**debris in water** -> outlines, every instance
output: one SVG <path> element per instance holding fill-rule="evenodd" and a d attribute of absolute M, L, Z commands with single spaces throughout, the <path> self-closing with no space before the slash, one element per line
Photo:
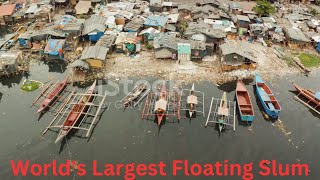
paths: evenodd
<path fill-rule="evenodd" d="M 27 92 L 30 92 L 35 90 L 39 88 L 42 83 L 38 81 L 30 80 L 25 80 L 22 86 L 21 85 L 21 89 Z"/>

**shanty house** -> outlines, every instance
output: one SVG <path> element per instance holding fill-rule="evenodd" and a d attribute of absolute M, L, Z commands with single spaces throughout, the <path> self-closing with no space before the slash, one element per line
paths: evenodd
<path fill-rule="evenodd" d="M 73 81 L 74 82 L 78 82 L 85 81 L 85 79 L 87 76 L 90 69 L 90 65 L 85 61 L 77 59 L 68 66 L 72 69 L 71 74 L 71 78 Z"/>
<path fill-rule="evenodd" d="M 3 25 L 9 22 L 12 22 L 13 21 L 12 16 L 15 11 L 16 6 L 15 4 L 11 4 L 9 5 L 1 5 L 0 8 L 0 21 L 1 25 Z"/>
<path fill-rule="evenodd" d="M 108 34 L 106 33 L 97 41 L 96 45 L 106 47 L 108 49 L 108 53 L 111 53 L 114 49 L 114 43 L 117 37 L 117 35 L 113 33 Z"/>
<path fill-rule="evenodd" d="M 225 43 L 220 46 L 220 50 L 219 52 L 221 59 L 221 67 L 223 71 L 230 71 L 239 69 L 243 69 L 254 70 L 256 67 L 256 62 L 257 58 L 254 53 L 255 53 L 255 51 L 247 41 L 242 41 L 238 42 L 234 41 L 226 41 L 226 43 Z"/>
<path fill-rule="evenodd" d="M 73 36 L 71 37 L 78 36 L 80 33 L 80 31 L 85 20 L 81 19 L 77 19 L 76 17 L 69 15 L 63 15 L 63 16 L 55 20 L 54 25 L 54 29 L 60 30 L 66 33 L 68 33 L 68 36 Z"/>
<path fill-rule="evenodd" d="M 154 27 L 156 29 L 161 30 L 159 31 L 164 32 L 165 28 L 166 25 L 168 21 L 168 17 L 165 16 L 151 15 L 149 16 L 145 19 L 144 24 L 147 27 Z"/>
<path fill-rule="evenodd" d="M 149 4 L 150 11 L 155 12 L 153 11 L 160 12 L 161 12 L 163 6 L 163 2 L 165 1 L 161 0 L 150 0 L 150 6 Z"/>
<path fill-rule="evenodd" d="M 76 12 L 76 15 L 80 15 L 87 14 L 89 11 L 91 7 L 91 1 L 81 0 L 80 0 L 74 8 Z"/>
<path fill-rule="evenodd" d="M 236 16 L 237 20 L 237 26 L 240 28 L 249 28 L 250 20 L 248 16 L 240 15 L 238 15 Z"/>
<path fill-rule="evenodd" d="M 310 45 L 310 41 L 311 42 L 299 28 L 291 27 L 293 28 L 286 28 L 284 29 L 286 38 L 286 43 L 290 48 L 297 49 L 301 49 L 305 48 Z"/>
<path fill-rule="evenodd" d="M 93 15 L 90 18 L 85 21 L 84 26 L 82 33 L 82 37 L 83 36 L 87 35 L 89 37 L 89 41 L 96 42 L 98 41 L 100 37 L 104 34 L 104 32 L 106 29 L 105 22 L 106 24 L 106 18 L 101 16 Z"/>
<path fill-rule="evenodd" d="M 22 52 L 20 51 L 0 51 L 0 76 L 5 75 L 9 75 L 18 71 L 19 61 L 22 60 Z"/>
<path fill-rule="evenodd" d="M 251 36 L 256 37 L 261 37 L 263 36 L 263 32 L 264 28 L 263 24 L 250 24 L 249 27 L 249 31 Z"/>
<path fill-rule="evenodd" d="M 178 62 L 181 63 L 186 62 L 191 60 L 191 47 L 189 43 L 178 43 Z"/>
<path fill-rule="evenodd" d="M 13 50 L 11 51 L 0 51 L 0 76 L 7 75 L 11 75 L 9 74 L 16 73 L 19 69 L 18 70 L 19 65 L 19 62 L 22 61 L 23 57 L 22 53 L 21 51 Z"/>
<path fill-rule="evenodd" d="M 139 16 L 133 19 L 124 26 L 124 31 L 131 32 L 136 32 L 140 31 L 143 26 L 145 19 L 143 17 Z"/>
<path fill-rule="evenodd" d="M 233 14 L 235 14 L 239 15 L 243 14 L 243 9 L 240 4 L 236 2 L 231 2 L 233 3 L 230 3 L 229 7 L 229 11 Z"/>
<path fill-rule="evenodd" d="M 80 60 L 86 61 L 90 66 L 92 68 L 101 69 L 105 64 L 108 51 L 107 47 L 99 46 L 95 45 L 97 46 L 90 46 L 85 48 L 81 55 Z"/>
<path fill-rule="evenodd" d="M 135 32 L 121 32 L 117 37 L 116 42 L 115 40 L 116 51 L 119 52 L 131 54 L 137 52 L 139 52 L 141 48 L 140 41 L 138 37 L 137 39 L 137 33 Z"/>
<path fill-rule="evenodd" d="M 158 59 L 171 59 L 175 60 L 177 57 L 178 45 L 175 37 L 167 33 L 160 33 L 159 35 L 154 38 L 153 45 L 155 49 L 155 58 Z"/>
<path fill-rule="evenodd" d="M 48 56 L 46 57 L 50 60 L 58 59 L 63 60 L 63 52 L 66 45 L 66 43 L 65 39 L 49 39 L 46 46 L 44 50 L 44 54 Z"/>
<path fill-rule="evenodd" d="M 197 41 L 189 40 L 191 47 L 191 60 L 200 60 L 206 55 L 207 55 L 206 47 L 205 42 L 199 41 Z"/>

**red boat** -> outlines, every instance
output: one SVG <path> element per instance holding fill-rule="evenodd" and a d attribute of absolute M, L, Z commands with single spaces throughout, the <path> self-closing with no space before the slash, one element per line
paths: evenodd
<path fill-rule="evenodd" d="M 314 91 L 310 89 L 306 89 L 301 87 L 295 83 L 292 83 L 295 88 L 298 92 L 298 95 L 294 97 L 302 103 L 317 113 L 320 114 L 320 92 L 315 93 Z"/>
<path fill-rule="evenodd" d="M 245 121 L 252 122 L 254 119 L 254 112 L 250 96 L 245 86 L 241 80 L 239 80 L 237 81 L 236 92 L 236 97 L 240 114 L 241 121 Z"/>
<path fill-rule="evenodd" d="M 73 106 L 71 111 L 69 113 L 63 125 L 55 142 L 56 143 L 58 142 L 68 134 L 72 128 L 77 122 L 80 118 L 80 117 L 85 110 L 86 106 L 86 103 L 90 102 L 92 99 L 94 91 L 96 85 L 96 81 L 94 81 L 94 82 L 91 86 L 87 91 L 84 96 L 80 99 L 78 103 Z"/>
<path fill-rule="evenodd" d="M 167 101 L 167 96 L 166 85 L 165 81 L 163 81 L 162 90 L 160 94 L 159 100 L 156 102 L 155 106 L 155 110 L 157 113 L 158 126 L 160 126 L 161 123 L 163 118 L 164 117 L 166 113 Z"/>
<path fill-rule="evenodd" d="M 58 97 L 64 90 L 67 86 L 67 79 L 66 79 L 60 83 L 53 89 L 51 90 L 53 91 L 49 92 L 45 99 L 44 99 L 40 105 L 39 110 L 38 108 L 37 113 L 41 113 L 47 108 L 50 106 L 52 106 L 55 101 Z"/>

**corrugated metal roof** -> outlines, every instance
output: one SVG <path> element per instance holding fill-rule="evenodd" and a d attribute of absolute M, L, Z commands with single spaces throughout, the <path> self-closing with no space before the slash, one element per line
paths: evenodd
<path fill-rule="evenodd" d="M 235 16 L 237 17 L 237 20 L 242 21 L 250 22 L 250 20 L 248 16 L 239 15 Z"/>
<path fill-rule="evenodd" d="M 12 5 L 1 5 L 0 8 L 0 16 L 9 16 L 13 14 L 15 9 L 15 4 L 10 4 Z"/>
<path fill-rule="evenodd" d="M 79 60 L 76 60 L 70 64 L 71 69 L 72 68 L 81 67 L 85 69 L 90 69 L 90 65 L 85 61 L 81 60 L 77 59 Z"/>
<path fill-rule="evenodd" d="M 27 14 L 32 13 L 36 13 L 38 10 L 38 5 L 35 3 L 34 3 L 30 4 L 30 5 L 26 12 L 25 13 Z"/>
<path fill-rule="evenodd" d="M 256 57 L 254 53 L 255 51 L 256 50 L 249 48 L 252 47 L 247 41 L 226 41 L 224 44 L 220 45 L 220 48 L 222 52 L 222 55 L 226 55 L 235 53 L 247 58 L 252 61 L 256 62 L 257 57 Z"/>
<path fill-rule="evenodd" d="M 22 51 L 16 50 L 11 50 L 9 51 L 0 51 L 0 62 L 1 66 L 2 64 L 6 65 L 9 64 L 13 64 L 16 60 L 21 53 L 22 55 Z"/>
<path fill-rule="evenodd" d="M 76 14 L 84 14 L 88 13 L 90 8 L 91 8 L 91 1 L 79 1 L 75 7 Z"/>
<path fill-rule="evenodd" d="M 86 47 L 82 53 L 81 58 L 80 56 L 80 60 L 93 59 L 98 59 L 104 61 L 106 60 L 106 58 L 108 50 L 106 47 L 100 46 L 88 46 L 90 47 Z"/>
<path fill-rule="evenodd" d="M 85 21 L 84 26 L 82 33 L 82 35 L 86 35 L 93 32 L 97 31 L 98 32 L 104 32 L 106 28 L 105 24 L 107 19 L 107 18 L 101 16 L 93 15 L 90 18 Z"/>
<path fill-rule="evenodd" d="M 143 17 L 139 16 L 133 19 L 128 23 L 124 26 L 124 30 L 127 31 L 137 31 L 143 26 L 145 19 Z"/>
<path fill-rule="evenodd" d="M 294 40 L 306 42 L 310 42 L 310 41 L 300 29 L 296 28 L 286 28 L 285 31 L 290 38 Z"/>
<path fill-rule="evenodd" d="M 109 49 L 114 43 L 116 39 L 117 35 L 115 34 L 105 34 L 101 37 L 100 38 L 96 44 L 97 45 L 105 47 Z"/>
<path fill-rule="evenodd" d="M 148 16 L 144 22 L 144 25 L 149 26 L 151 26 L 164 27 L 168 20 L 168 17 L 155 15 L 152 15 Z"/>

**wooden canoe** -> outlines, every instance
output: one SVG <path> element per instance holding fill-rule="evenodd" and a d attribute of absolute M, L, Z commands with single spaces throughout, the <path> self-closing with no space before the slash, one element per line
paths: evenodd
<path fill-rule="evenodd" d="M 302 88 L 302 87 L 295 83 L 292 83 L 295 88 L 298 92 L 298 94 L 299 95 L 295 96 L 296 99 L 317 113 L 320 114 L 320 92 L 316 93 L 313 90 L 309 89 Z M 300 97 L 302 96 L 303 98 Z"/>
<path fill-rule="evenodd" d="M 47 108 L 53 105 L 54 102 L 58 97 L 64 90 L 67 86 L 67 79 L 66 79 L 60 83 L 53 89 L 48 94 L 45 98 L 40 104 L 40 106 L 38 110 L 37 109 L 37 113 L 41 113 Z"/>
<path fill-rule="evenodd" d="M 251 100 L 251 98 L 245 86 L 241 80 L 239 80 L 237 81 L 236 92 L 236 98 L 240 115 L 241 121 L 245 121 L 252 122 L 254 119 L 254 112 Z"/>
<path fill-rule="evenodd" d="M 63 125 L 55 142 L 56 143 L 58 142 L 68 134 L 72 128 L 77 122 L 80 118 L 80 117 L 85 110 L 86 106 L 86 103 L 90 102 L 92 100 L 92 96 L 94 92 L 94 90 L 96 86 L 96 81 L 94 81 L 94 82 L 86 92 L 84 96 L 79 100 L 77 104 L 74 104 L 74 105 L 68 115 Z"/>
<path fill-rule="evenodd" d="M 281 110 L 281 107 L 278 101 L 270 89 L 258 74 L 257 73 L 255 79 L 256 85 L 256 89 L 257 95 L 266 113 L 271 117 L 277 119 Z"/>
<path fill-rule="evenodd" d="M 157 117 L 158 125 L 159 127 L 166 113 L 167 102 L 167 98 L 166 83 L 167 82 L 163 81 L 162 89 L 160 94 L 159 99 L 156 103 L 155 106 L 155 110 L 157 113 Z"/>

